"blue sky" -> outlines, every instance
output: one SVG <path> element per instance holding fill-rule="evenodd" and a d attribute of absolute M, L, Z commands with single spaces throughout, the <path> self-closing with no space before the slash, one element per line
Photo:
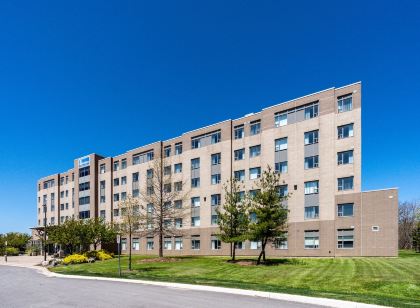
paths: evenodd
<path fill-rule="evenodd" d="M 147 143 L 176 136 L 183 132 L 229 118 L 236 118 L 270 105 L 331 87 L 363 81 L 363 190 L 399 186 L 401 200 L 420 198 L 419 113 L 420 91 L 420 2 L 416 1 L 306 1 L 209 1 L 205 3 L 197 1 L 4 1 L 0 3 L 0 104 L 1 108 L 0 135 L 0 232 L 14 230 L 25 231 L 36 223 L 36 180 L 42 176 L 71 169 L 73 159 L 92 152 L 107 156 L 114 155 Z"/>

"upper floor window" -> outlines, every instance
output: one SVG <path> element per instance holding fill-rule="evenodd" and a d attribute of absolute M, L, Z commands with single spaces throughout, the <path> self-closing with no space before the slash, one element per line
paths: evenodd
<path fill-rule="evenodd" d="M 154 151 L 152 150 L 144 153 L 138 154 L 133 155 L 132 159 L 133 161 L 133 165 L 135 165 L 150 161 L 154 159 Z"/>
<path fill-rule="evenodd" d="M 216 206 L 221 204 L 221 195 L 219 194 L 214 194 L 212 195 L 211 196 L 211 206 Z"/>
<path fill-rule="evenodd" d="M 315 131 L 305 132 L 304 135 L 304 144 L 307 145 L 318 143 L 318 137 L 319 131 L 317 130 L 313 130 Z"/>
<path fill-rule="evenodd" d="M 337 155 L 337 159 L 338 165 L 347 164 L 353 164 L 353 150 L 349 150 L 349 151 L 338 152 Z"/>
<path fill-rule="evenodd" d="M 304 183 L 305 189 L 305 195 L 311 194 L 315 194 L 319 193 L 319 181 L 309 181 Z"/>
<path fill-rule="evenodd" d="M 139 180 L 139 172 L 134 172 L 136 173 L 132 173 L 132 182 L 138 182 Z"/>
<path fill-rule="evenodd" d="M 342 96 L 341 96 L 337 98 L 337 102 L 338 110 L 339 113 L 350 111 L 351 111 L 353 106 L 352 103 L 352 95 L 350 94 Z"/>
<path fill-rule="evenodd" d="M 250 168 L 249 171 L 249 179 L 252 180 L 260 178 L 261 174 L 261 169 L 260 167 L 256 167 L 254 168 Z"/>
<path fill-rule="evenodd" d="M 280 197 L 284 197 L 288 195 L 288 185 L 286 184 L 284 185 L 282 185 L 278 186 L 278 190 Z"/>
<path fill-rule="evenodd" d="M 90 167 L 88 166 L 89 167 L 84 167 L 79 169 L 79 178 L 90 175 Z"/>
<path fill-rule="evenodd" d="M 305 157 L 304 164 L 304 169 L 309 169 L 318 168 L 319 164 L 319 156 L 317 155 L 315 156 Z"/>
<path fill-rule="evenodd" d="M 191 170 L 198 169 L 200 168 L 200 158 L 194 158 L 196 159 L 191 159 Z"/>
<path fill-rule="evenodd" d="M 179 164 L 175 164 L 174 167 L 174 173 L 181 173 L 182 171 L 182 163 L 177 163 Z"/>
<path fill-rule="evenodd" d="M 121 169 L 126 169 L 127 165 L 127 159 L 122 159 L 121 162 Z"/>
<path fill-rule="evenodd" d="M 219 131 L 216 132 L 211 134 L 211 142 L 212 144 L 219 143 L 221 140 L 221 132 Z"/>
<path fill-rule="evenodd" d="M 234 129 L 234 139 L 240 139 L 244 138 L 244 126 L 243 124 L 241 125 L 235 126 Z"/>
<path fill-rule="evenodd" d="M 275 140 L 275 151 L 277 151 L 286 150 L 288 146 L 288 141 L 287 137 L 283 137 L 285 138 L 280 138 Z"/>
<path fill-rule="evenodd" d="M 114 186 L 119 186 L 119 178 L 114 178 L 113 183 Z"/>
<path fill-rule="evenodd" d="M 221 140 L 221 131 L 219 130 L 217 131 L 211 132 L 206 134 L 191 138 L 191 145 L 192 149 L 200 148 L 201 147 L 210 143 L 212 144 L 219 143 Z"/>
<path fill-rule="evenodd" d="M 113 169 L 114 171 L 118 171 L 119 169 L 119 161 L 115 161 L 113 164 Z"/>
<path fill-rule="evenodd" d="M 147 169 L 146 174 L 147 179 L 152 179 L 154 174 L 154 173 L 153 169 Z"/>
<path fill-rule="evenodd" d="M 252 121 L 250 124 L 250 133 L 251 137 L 253 135 L 259 134 L 261 129 L 261 121 L 259 120 L 255 120 L 257 121 Z"/>
<path fill-rule="evenodd" d="M 175 155 L 179 155 L 182 154 L 182 142 L 178 143 L 176 143 L 175 146 Z"/>
<path fill-rule="evenodd" d="M 350 190 L 354 189 L 353 188 L 354 177 L 352 176 L 350 177 L 338 178 L 338 191 Z"/>
<path fill-rule="evenodd" d="M 261 146 L 259 145 L 255 145 L 257 146 L 253 146 L 249 148 L 250 154 L 249 153 L 250 157 L 251 158 L 255 157 L 260 156 L 261 152 Z"/>
<path fill-rule="evenodd" d="M 79 191 L 83 191 L 91 189 L 90 188 L 90 182 L 83 182 L 85 183 L 80 183 L 79 186 Z"/>
<path fill-rule="evenodd" d="M 55 186 L 55 180 L 53 179 L 45 181 L 44 181 L 43 185 L 43 189 L 45 189 L 50 188 Z M 90 167 L 85 167 L 88 168 Z M 81 170 L 80 168 L 79 170 Z"/>
<path fill-rule="evenodd" d="M 353 129 L 353 123 L 349 124 L 348 124 L 340 126 L 337 127 L 338 139 L 342 139 L 350 137 L 353 137 L 354 134 Z"/>
<path fill-rule="evenodd" d="M 104 174 L 106 172 L 106 168 L 105 164 L 101 164 L 100 167 L 100 174 Z"/>
<path fill-rule="evenodd" d="M 318 102 L 315 103 L 310 105 L 304 108 L 305 121 L 307 119 L 313 118 L 318 116 L 318 111 L 319 107 Z"/>
<path fill-rule="evenodd" d="M 200 207 L 200 197 L 192 197 L 191 200 L 191 207 Z"/>
<path fill-rule="evenodd" d="M 64 177 L 61 177 L 60 180 L 60 185 L 64 185 Z"/>
<path fill-rule="evenodd" d="M 338 204 L 337 207 L 337 215 L 340 217 L 346 217 L 353 216 L 354 208 L 354 204 L 352 203 L 349 203 L 345 204 Z"/>
<path fill-rule="evenodd" d="M 211 164 L 214 165 L 219 165 L 221 162 L 221 153 L 215 153 L 217 154 L 212 154 L 211 157 Z"/>
<path fill-rule="evenodd" d="M 287 125 L 287 112 L 283 113 L 279 113 L 275 114 L 275 127 L 278 127 Z"/>
<path fill-rule="evenodd" d="M 164 166 L 164 170 L 163 171 L 165 172 L 163 172 L 165 176 L 171 175 L 171 166 Z"/>
<path fill-rule="evenodd" d="M 171 155 L 171 146 L 166 146 L 164 149 L 164 157 L 170 157 Z"/>
<path fill-rule="evenodd" d="M 283 162 L 279 162 L 275 163 L 275 172 L 282 173 L 287 173 L 288 169 L 288 162 L 286 161 L 281 161 Z"/>
<path fill-rule="evenodd" d="M 244 181 L 245 179 L 245 170 L 237 170 L 239 171 L 234 171 L 234 178 L 238 181 Z"/>
<path fill-rule="evenodd" d="M 241 149 L 235 150 L 234 153 L 234 159 L 235 161 L 239 160 L 243 160 L 245 157 L 245 148 L 243 148 Z"/>

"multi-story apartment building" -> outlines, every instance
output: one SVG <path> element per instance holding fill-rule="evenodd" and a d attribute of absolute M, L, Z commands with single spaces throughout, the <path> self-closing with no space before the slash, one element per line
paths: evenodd
<path fill-rule="evenodd" d="M 147 188 L 147 179 L 154 160 L 163 158 L 170 167 L 174 182 L 188 183 L 188 201 L 181 205 L 191 214 L 175 224 L 183 231 L 181 236 L 164 239 L 166 254 L 184 254 L 229 255 L 230 247 L 217 239 L 217 220 L 216 207 L 223 203 L 224 196 L 223 185 L 232 176 L 243 182 L 245 193 L 253 190 L 264 168 L 271 164 L 281 174 L 282 182 L 279 193 L 292 195 L 287 202 L 289 212 L 287 241 L 274 243 L 268 249 L 268 254 L 282 256 L 397 256 L 397 217 L 398 189 L 391 189 L 361 192 L 361 136 L 361 83 L 356 83 L 340 88 L 332 88 L 270 107 L 234 120 L 228 120 L 186 133 L 176 138 L 143 146 L 114 157 L 107 157 L 91 154 L 74 161 L 74 168 L 64 173 L 49 176 L 38 181 L 38 226 L 43 226 L 42 204 L 47 203 L 47 224 L 59 224 L 72 217 L 79 218 L 102 217 L 109 222 L 119 222 L 119 202 L 131 194 L 136 197 Z M 133 248 L 135 253 L 146 254 L 157 254 L 157 239 L 133 235 Z M 260 243 L 247 241 L 239 244 L 238 255 L 254 255 L 258 253 Z M 122 251 L 128 249 L 127 240 L 122 239 Z"/>

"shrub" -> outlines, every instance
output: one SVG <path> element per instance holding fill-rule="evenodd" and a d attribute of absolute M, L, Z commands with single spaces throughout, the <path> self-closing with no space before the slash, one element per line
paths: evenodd
<path fill-rule="evenodd" d="M 64 258 L 62 263 L 66 265 L 69 264 L 75 264 L 86 263 L 88 262 L 88 258 L 86 256 L 78 254 L 72 254 L 74 255 L 70 255 L 65 258 Z"/>
<path fill-rule="evenodd" d="M 19 249 L 14 247 L 7 247 L 6 249 L 7 255 L 11 256 L 15 256 L 19 255 Z"/>
<path fill-rule="evenodd" d="M 97 259 L 102 261 L 111 259 L 113 258 L 111 254 L 109 254 L 102 250 L 100 250 L 99 252 L 98 250 L 98 255 Z"/>
<path fill-rule="evenodd" d="M 85 256 L 88 258 L 93 258 L 98 259 L 98 254 L 99 252 L 94 250 L 93 251 L 85 252 L 84 255 Z"/>

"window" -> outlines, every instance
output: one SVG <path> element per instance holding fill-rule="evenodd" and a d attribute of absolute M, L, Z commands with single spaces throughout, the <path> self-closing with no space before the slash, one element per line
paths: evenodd
<path fill-rule="evenodd" d="M 183 241 L 182 237 L 175 237 L 175 250 L 182 250 L 183 248 Z"/>
<path fill-rule="evenodd" d="M 164 241 L 164 249 L 167 250 L 172 250 L 172 239 L 170 238 L 165 238 Z"/>
<path fill-rule="evenodd" d="M 241 149 L 235 150 L 234 153 L 234 159 L 235 161 L 239 160 L 243 160 L 245 157 L 245 148 L 243 148 Z"/>
<path fill-rule="evenodd" d="M 122 177 L 121 178 L 121 185 L 126 185 L 127 183 L 127 178 L 128 177 L 124 176 Z"/>
<path fill-rule="evenodd" d="M 174 191 L 178 192 L 181 191 L 182 191 L 182 186 L 183 186 L 181 181 L 177 181 L 179 182 L 175 182 L 174 185 Z"/>
<path fill-rule="evenodd" d="M 257 216 L 255 212 L 251 212 L 249 215 L 249 219 L 251 223 L 256 223 L 257 221 Z"/>
<path fill-rule="evenodd" d="M 127 240 L 128 239 L 125 238 L 121 239 L 121 250 L 127 250 Z"/>
<path fill-rule="evenodd" d="M 244 126 L 243 124 L 241 125 L 235 126 L 234 129 L 234 139 L 240 139 L 244 138 Z"/>
<path fill-rule="evenodd" d="M 177 218 L 173 221 L 175 221 L 175 228 L 178 228 L 176 229 L 182 228 L 182 218 Z"/>
<path fill-rule="evenodd" d="M 378 232 L 380 229 L 380 227 L 378 226 L 372 226 L 371 229 L 373 232 Z"/>
<path fill-rule="evenodd" d="M 217 131 L 206 134 L 191 138 L 191 145 L 192 149 L 200 148 L 203 144 L 203 139 L 207 140 L 207 138 L 211 138 L 210 139 L 211 144 L 214 144 L 220 142 L 221 138 L 221 130 Z"/>
<path fill-rule="evenodd" d="M 113 215 L 114 217 L 118 217 L 119 215 L 119 209 L 114 209 L 113 211 Z"/>
<path fill-rule="evenodd" d="M 127 196 L 126 192 L 121 192 L 121 201 L 125 201 Z"/>
<path fill-rule="evenodd" d="M 174 167 L 174 173 L 181 173 L 182 171 L 182 163 L 177 163 L 179 164 L 175 164 Z"/>
<path fill-rule="evenodd" d="M 175 146 L 175 155 L 179 155 L 182 154 L 182 142 L 180 143 L 176 143 Z"/>
<path fill-rule="evenodd" d="M 200 226 L 200 216 L 195 216 L 191 217 L 191 226 L 196 227 Z"/>
<path fill-rule="evenodd" d="M 211 175 L 211 184 L 214 185 L 219 184 L 221 181 L 221 175 L 219 174 L 215 174 Z"/>
<path fill-rule="evenodd" d="M 163 185 L 163 189 L 164 193 L 170 193 L 172 191 L 172 187 L 171 183 L 167 183 Z"/>
<path fill-rule="evenodd" d="M 243 201 L 245 198 L 245 191 L 241 191 L 237 193 L 239 201 Z"/>
<path fill-rule="evenodd" d="M 164 157 L 170 157 L 171 153 L 171 146 L 166 146 L 164 149 Z"/>
<path fill-rule="evenodd" d="M 154 205 L 152 203 L 148 203 L 150 204 L 147 204 L 146 209 L 147 209 L 147 213 L 153 213 L 154 209 Z"/>
<path fill-rule="evenodd" d="M 133 189 L 132 192 L 132 196 L 135 198 L 139 197 L 139 189 Z"/>
<path fill-rule="evenodd" d="M 171 166 L 164 166 L 164 175 L 166 176 L 171 175 Z"/>
<path fill-rule="evenodd" d="M 200 167 L 200 158 L 194 158 L 196 159 L 191 159 L 191 170 L 199 169 Z"/>
<path fill-rule="evenodd" d="M 79 219 L 89 219 L 90 217 L 90 212 L 89 210 L 87 211 L 83 211 L 79 212 Z"/>
<path fill-rule="evenodd" d="M 211 214 L 211 225 L 217 225 L 218 223 L 218 216 L 217 214 L 213 214 L 212 216 Z"/>
<path fill-rule="evenodd" d="M 191 239 L 191 248 L 194 250 L 199 250 L 200 248 L 200 237 L 198 236 L 192 236 Z"/>
<path fill-rule="evenodd" d="M 315 156 L 305 157 L 304 162 L 304 168 L 305 170 L 309 169 L 318 168 L 319 166 L 319 156 L 317 155 Z"/>
<path fill-rule="evenodd" d="M 100 218 L 105 219 L 106 217 L 106 211 L 104 210 L 100 210 Z"/>
<path fill-rule="evenodd" d="M 200 197 L 192 197 L 191 200 L 191 207 L 200 207 Z"/>
<path fill-rule="evenodd" d="M 319 231 L 317 230 L 311 230 L 309 231 L 305 231 L 304 234 L 304 248 L 307 249 L 315 249 L 319 248 Z"/>
<path fill-rule="evenodd" d="M 239 171 L 234 171 L 234 178 L 238 181 L 244 181 L 245 179 L 245 170 L 237 170 Z"/>
<path fill-rule="evenodd" d="M 253 198 L 256 196 L 259 191 L 260 193 L 260 189 L 253 189 L 255 190 L 250 190 L 249 193 L 250 197 Z"/>
<path fill-rule="evenodd" d="M 274 243 L 275 247 L 275 249 L 288 249 L 288 234 L 287 231 L 284 235 L 284 238 L 277 238 Z"/>
<path fill-rule="evenodd" d="M 117 193 L 113 195 L 113 199 L 115 202 L 119 201 L 119 194 Z"/>
<path fill-rule="evenodd" d="M 338 191 L 352 190 L 353 188 L 353 181 L 354 177 L 352 176 L 350 177 L 338 178 Z"/>
<path fill-rule="evenodd" d="M 127 159 L 122 159 L 121 162 L 121 169 L 126 169 L 127 167 Z"/>
<path fill-rule="evenodd" d="M 211 249 L 214 250 L 220 250 L 221 248 L 221 241 L 217 238 L 213 236 L 212 235 L 211 244 Z"/>
<path fill-rule="evenodd" d="M 318 111 L 319 107 L 318 102 L 317 102 L 313 104 L 306 107 L 305 106 L 304 112 L 305 116 L 305 120 L 313 118 L 318 116 Z"/>
<path fill-rule="evenodd" d="M 213 165 L 217 165 L 221 164 L 221 153 L 215 153 L 217 154 L 212 154 L 211 157 L 211 164 Z"/>
<path fill-rule="evenodd" d="M 114 186 L 119 186 L 119 178 L 114 178 L 113 183 Z"/>
<path fill-rule="evenodd" d="M 118 171 L 119 169 L 119 161 L 115 161 L 113 164 L 113 169 L 114 171 Z"/>
<path fill-rule="evenodd" d="M 236 249 L 243 250 L 241 249 L 245 249 L 245 242 L 236 242 L 235 245 L 236 245 Z"/>
<path fill-rule="evenodd" d="M 250 158 L 251 158 L 255 157 L 260 156 L 261 152 L 261 146 L 259 145 L 255 145 L 257 146 L 253 146 L 249 148 L 250 152 Z"/>
<path fill-rule="evenodd" d="M 319 181 L 309 181 L 311 182 L 306 182 L 304 183 L 305 187 L 305 195 L 311 194 L 315 194 L 319 193 Z"/>
<path fill-rule="evenodd" d="M 354 230 L 352 229 L 338 229 L 337 232 L 337 248 L 342 249 L 349 249 L 353 248 L 354 244 Z"/>
<path fill-rule="evenodd" d="M 152 179 L 154 174 L 154 173 L 153 169 L 147 169 L 146 174 L 147 179 Z"/>
<path fill-rule="evenodd" d="M 64 177 L 61 177 L 60 180 L 60 185 L 64 185 Z"/>
<path fill-rule="evenodd" d="M 89 167 L 84 167 L 79 169 L 79 178 L 90 175 L 90 167 L 88 166 Z"/>
<path fill-rule="evenodd" d="M 260 133 L 261 125 L 261 121 L 259 120 L 255 120 L 257 121 L 252 121 L 250 124 L 250 133 L 251 137 L 252 135 L 256 135 Z"/>
<path fill-rule="evenodd" d="M 279 113 L 275 114 L 275 118 L 274 119 L 275 123 L 275 127 L 278 127 L 287 125 L 287 112 L 283 113 Z"/>
<path fill-rule="evenodd" d="M 313 130 L 315 131 L 305 132 L 304 135 L 304 144 L 307 145 L 318 143 L 318 130 Z"/>
<path fill-rule="evenodd" d="M 353 216 L 354 206 L 354 204 L 353 203 L 350 203 L 346 204 L 338 204 L 337 207 L 337 215 L 340 217 L 348 217 Z"/>
<path fill-rule="evenodd" d="M 353 123 L 337 127 L 338 139 L 342 139 L 355 136 L 354 135 L 353 128 Z"/>
<path fill-rule="evenodd" d="M 276 153 L 278 151 L 287 150 L 288 146 L 288 138 L 286 137 L 282 138 L 280 138 L 275 140 L 275 149 Z"/>
<path fill-rule="evenodd" d="M 140 250 L 140 243 L 139 238 L 133 238 L 132 245 L 132 249 L 134 250 L 138 250 L 136 251 Z"/>
<path fill-rule="evenodd" d="M 249 178 L 250 180 L 254 180 L 260 178 L 261 174 L 261 168 L 259 167 L 255 167 L 257 168 L 250 168 L 249 171 Z"/>
<path fill-rule="evenodd" d="M 338 152 L 337 155 L 337 159 L 338 165 L 351 164 L 353 164 L 353 150 L 349 150 L 349 151 Z"/>
<path fill-rule="evenodd" d="M 154 159 L 154 151 L 152 150 L 150 151 L 133 155 L 132 160 L 132 164 L 135 165 L 143 163 L 150 161 Z"/>
<path fill-rule="evenodd" d="M 337 106 L 338 104 L 338 112 L 340 113 L 350 111 L 352 110 L 352 95 L 350 94 L 348 95 L 346 95 L 338 97 Z"/>
<path fill-rule="evenodd" d="M 275 171 L 279 173 L 287 173 L 288 169 L 288 162 L 286 161 L 281 162 L 275 163 Z"/>
<path fill-rule="evenodd" d="M 221 132 L 219 131 L 214 133 L 211 136 L 211 143 L 214 144 L 220 142 L 221 138 Z"/>
<path fill-rule="evenodd" d="M 152 237 L 148 237 L 147 240 L 147 250 L 153 250 L 154 248 L 154 239 Z"/>
<path fill-rule="evenodd" d="M 105 181 L 100 181 L 100 203 L 105 203 Z"/>
<path fill-rule="evenodd" d="M 315 219 L 319 218 L 319 206 L 307 206 L 309 207 L 305 207 L 304 214 L 304 218 L 307 219 Z"/>
<path fill-rule="evenodd" d="M 79 200 L 79 205 L 85 205 L 90 203 L 90 196 L 86 196 L 84 197 L 80 197 Z"/>
<path fill-rule="evenodd" d="M 250 241 L 250 249 L 254 250 L 259 249 L 261 248 L 262 242 L 260 241 Z"/>
<path fill-rule="evenodd" d="M 211 206 L 217 206 L 221 204 L 221 194 L 215 194 L 211 195 Z"/>
<path fill-rule="evenodd" d="M 183 205 L 183 204 L 182 200 L 175 200 L 174 203 L 174 207 L 177 209 L 181 209 Z"/>
<path fill-rule="evenodd" d="M 286 184 L 287 185 L 282 185 L 278 186 L 278 190 L 279 194 L 280 197 L 284 197 L 288 195 L 288 185 Z"/>
<path fill-rule="evenodd" d="M 136 172 L 132 174 L 132 182 L 135 183 L 139 181 L 139 172 Z"/>
<path fill-rule="evenodd" d="M 191 181 L 191 187 L 194 188 L 198 188 L 200 185 L 200 178 L 192 178 Z"/>

